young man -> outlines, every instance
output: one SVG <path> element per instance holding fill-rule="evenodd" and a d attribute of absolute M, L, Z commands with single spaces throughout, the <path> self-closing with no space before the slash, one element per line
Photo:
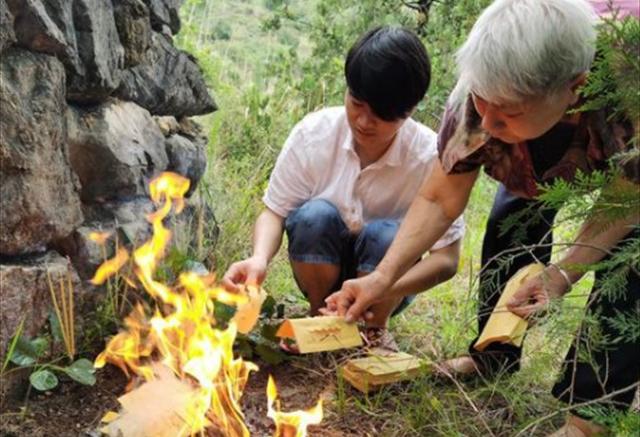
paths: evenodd
<path fill-rule="evenodd" d="M 430 79 L 430 65 L 427 53 L 420 40 L 411 32 L 403 28 L 381 27 L 367 32 L 349 51 L 345 64 L 346 90 L 344 107 L 327 108 L 308 115 L 292 130 L 279 156 L 263 200 L 266 206 L 255 224 L 252 256 L 230 266 L 223 279 L 224 286 L 234 291 L 241 282 L 259 284 L 264 281 L 269 263 L 280 247 L 284 229 L 289 239 L 289 256 L 295 280 L 310 303 L 310 315 L 317 315 L 327 296 L 340 288 L 344 280 L 365 275 L 372 271 L 383 257 L 424 177 L 429 173 L 437 157 L 436 133 L 409 117 L 426 93 Z M 457 269 L 460 240 L 464 231 L 464 223 L 460 218 L 430 249 L 430 254 L 419 262 L 393 285 L 388 292 L 401 291 L 409 298 L 389 298 L 372 307 L 367 318 L 364 334 L 371 344 L 392 349 L 398 349 L 386 328 L 390 315 L 403 309 L 414 298 L 413 294 L 432 287 L 452 277 Z"/>

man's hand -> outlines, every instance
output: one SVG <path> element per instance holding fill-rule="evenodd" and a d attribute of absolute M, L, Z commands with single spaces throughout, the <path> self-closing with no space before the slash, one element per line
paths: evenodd
<path fill-rule="evenodd" d="M 266 277 L 267 263 L 265 260 L 258 257 L 251 257 L 241 261 L 234 263 L 229 267 L 222 280 L 222 286 L 227 290 L 231 292 L 240 292 L 239 286 L 243 284 L 260 286 Z"/>
<path fill-rule="evenodd" d="M 327 306 L 323 313 L 336 313 L 341 316 L 344 316 L 346 321 L 351 323 L 371 315 L 366 311 L 373 305 L 383 300 L 384 293 L 389 287 L 388 281 L 379 272 L 375 271 L 368 275 L 360 278 L 346 281 L 343 283 L 342 288 L 325 299 Z"/>
<path fill-rule="evenodd" d="M 569 285 L 562 275 L 553 267 L 548 267 L 539 274 L 525 282 L 513 296 L 507 304 L 507 308 L 512 312 L 517 315 L 524 318 L 529 318 L 536 313 L 547 308 L 552 299 L 559 298 L 563 296 L 569 289 Z"/>

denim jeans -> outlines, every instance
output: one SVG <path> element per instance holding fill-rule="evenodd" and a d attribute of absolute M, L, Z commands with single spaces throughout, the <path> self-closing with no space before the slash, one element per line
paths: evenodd
<path fill-rule="evenodd" d="M 314 264 L 331 264 L 340 266 L 340 277 L 330 291 L 338 291 L 344 281 L 356 277 L 358 272 L 372 272 L 382 259 L 395 236 L 400 224 L 399 220 L 382 219 L 373 221 L 365 225 L 359 234 L 351 233 L 342 219 L 338 210 L 332 203 L 323 199 L 312 199 L 290 213 L 285 222 L 285 227 L 289 243 L 289 258 L 293 261 Z M 416 296 L 406 296 L 392 315 L 395 315 L 402 311 L 414 300 Z"/>

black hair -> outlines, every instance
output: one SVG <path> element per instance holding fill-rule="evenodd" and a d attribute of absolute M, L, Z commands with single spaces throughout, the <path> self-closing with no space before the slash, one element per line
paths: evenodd
<path fill-rule="evenodd" d="M 409 116 L 411 111 L 425 95 L 430 83 L 431 70 L 429 58 L 426 49 L 420 40 L 413 32 L 405 28 L 384 26 L 372 29 L 362 36 L 349 50 L 345 64 L 345 76 L 348 88 L 352 96 L 367 103 L 378 117 L 387 121 L 392 121 Z"/>

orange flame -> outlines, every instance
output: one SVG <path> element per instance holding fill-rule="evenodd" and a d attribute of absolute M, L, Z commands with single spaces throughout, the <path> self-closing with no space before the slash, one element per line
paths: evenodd
<path fill-rule="evenodd" d="M 322 402 L 321 398 L 315 407 L 305 411 L 301 410 L 290 412 L 281 412 L 280 409 L 276 385 L 273 379 L 270 375 L 267 386 L 268 408 L 268 417 L 275 421 L 276 427 L 274 437 L 307 437 L 307 429 L 308 425 L 319 424 L 323 417 Z"/>
<path fill-rule="evenodd" d="M 108 362 L 118 366 L 128 376 L 137 375 L 148 381 L 155 379 L 154 363 L 160 362 L 178 377 L 196 387 L 185 418 L 189 434 L 198 434 L 211 425 L 230 437 L 249 437 L 239 402 L 250 372 L 258 369 L 255 364 L 233 357 L 233 345 L 237 332 L 236 324 L 232 321 L 225 330 L 215 327 L 216 321 L 214 315 L 215 301 L 237 306 L 245 304 L 248 299 L 246 294 L 232 294 L 217 286 L 213 275 L 201 275 L 191 272 L 182 273 L 173 287 L 154 279 L 154 273 L 165 252 L 172 234 L 162 223 L 173 208 L 177 213 L 185 207 L 183 197 L 189 187 L 189 180 L 174 173 L 164 173 L 150 184 L 151 198 L 158 204 L 162 203 L 158 210 L 147 216 L 153 227 L 153 237 L 133 252 L 134 273 L 147 292 L 156 300 L 157 306 L 153 315 L 149 315 L 142 305 L 138 305 L 124 321 L 125 329 L 111 339 L 102 353 L 96 358 L 95 367 L 102 367 Z M 93 283 L 102 283 L 124 265 L 129 255 L 122 249 L 114 258 L 105 262 L 98 270 Z M 299 421 L 306 428 L 307 418 L 303 415 Z"/>
<path fill-rule="evenodd" d="M 88 236 L 89 239 L 99 245 L 105 245 L 107 240 L 111 237 L 111 232 L 90 232 Z"/>
<path fill-rule="evenodd" d="M 90 282 L 95 285 L 101 285 L 110 277 L 114 275 L 125 265 L 129 258 L 128 252 L 123 248 L 118 248 L 116 255 L 112 258 L 104 262 L 97 270 L 94 276 Z"/>

